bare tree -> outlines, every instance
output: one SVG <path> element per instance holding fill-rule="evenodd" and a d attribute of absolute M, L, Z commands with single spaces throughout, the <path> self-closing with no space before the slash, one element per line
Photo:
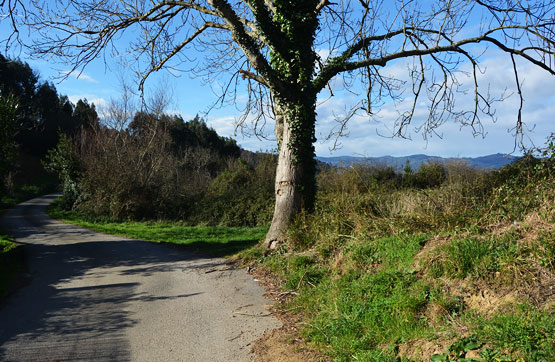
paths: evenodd
<path fill-rule="evenodd" d="M 360 102 L 347 115 L 346 120 L 361 110 L 371 116 L 385 103 L 396 102 L 402 108 L 394 124 L 396 134 L 402 137 L 415 115 L 418 103 L 427 102 L 428 118 L 420 127 L 424 133 L 429 133 L 449 119 L 454 119 L 480 132 L 482 116 L 493 116 L 496 97 L 489 94 L 487 86 L 479 83 L 481 53 L 500 50 L 513 65 L 512 75 L 521 106 L 516 117 L 515 132 L 522 135 L 523 122 L 521 118 L 522 100 L 518 64 L 522 59 L 554 75 L 554 3 L 549 1 L 497 0 L 439 0 L 431 1 L 391 0 L 336 0 L 181 0 L 177 1 L 115 0 L 59 0 L 49 6 L 38 0 L 30 0 L 24 22 L 38 35 L 31 47 L 35 54 L 61 57 L 80 70 L 98 56 L 121 56 L 138 61 L 142 87 L 148 75 L 165 67 L 191 71 L 209 79 L 226 79 L 220 101 L 232 101 L 244 88 L 249 93 L 242 120 L 249 119 L 262 128 L 267 117 L 274 118 L 279 154 L 276 175 L 276 200 L 274 217 L 265 242 L 270 249 L 279 245 L 282 233 L 299 210 L 312 208 L 315 192 L 315 171 L 314 150 L 317 95 L 326 92 L 333 94 L 332 82 L 343 81 L 349 86 L 364 86 Z M 387 67 L 401 60 L 409 63 L 407 79 L 387 74 Z M 469 65 L 473 85 L 466 96 L 459 78 L 461 68 Z M 455 98 L 469 96 L 473 103 L 472 109 L 458 110 L 454 107 Z M 133 38 L 126 49 L 118 49 L 121 37 Z"/>

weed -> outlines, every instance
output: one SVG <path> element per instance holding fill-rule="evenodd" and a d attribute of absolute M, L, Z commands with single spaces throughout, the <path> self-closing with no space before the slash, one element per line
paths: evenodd
<path fill-rule="evenodd" d="M 475 336 L 471 336 L 462 338 L 455 343 L 449 346 L 446 352 L 442 354 L 436 354 L 431 356 L 431 361 L 436 362 L 465 362 L 480 361 L 479 359 L 473 358 L 466 358 L 466 354 L 470 351 L 475 350 L 481 347 L 484 344 L 479 342 L 478 341 Z"/>
<path fill-rule="evenodd" d="M 538 240 L 539 250 L 537 251 L 538 255 L 538 260 L 539 264 L 552 270 L 555 270 L 555 229 L 550 231 L 544 231 L 539 233 Z"/>
<path fill-rule="evenodd" d="M 486 340 L 499 349 L 522 353 L 525 360 L 532 362 L 555 361 L 555 314 L 553 310 L 538 310 L 530 305 L 525 304 L 519 306 L 518 310 L 512 313 L 494 316 L 491 320 L 480 320 L 476 330 L 481 339 Z"/>
<path fill-rule="evenodd" d="M 446 271 L 460 278 L 475 274 L 479 276 L 484 276 L 487 271 L 497 268 L 494 264 L 494 258 L 492 258 L 492 244 L 490 240 L 473 238 L 467 238 L 465 239 L 452 241 L 447 247 L 447 260 Z"/>

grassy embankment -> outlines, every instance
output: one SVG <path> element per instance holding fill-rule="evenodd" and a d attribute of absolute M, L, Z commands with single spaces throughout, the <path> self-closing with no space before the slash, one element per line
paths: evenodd
<path fill-rule="evenodd" d="M 185 246 L 192 250 L 199 251 L 216 256 L 229 256 L 257 244 L 267 231 L 267 227 L 235 227 L 213 226 L 192 226 L 179 222 L 155 222 L 151 221 L 141 222 L 134 221 L 126 222 L 119 222 L 88 217 L 75 211 L 65 211 L 61 209 L 59 201 L 55 201 L 48 209 L 49 215 L 54 218 L 79 225 L 99 232 L 154 242 L 165 242 Z"/>
<path fill-rule="evenodd" d="M 497 172 L 485 173 L 463 167 L 451 167 L 446 180 L 438 187 L 425 188 L 401 187 L 394 179 L 378 181 L 381 170 L 355 168 L 339 173 L 331 171 L 320 175 L 320 192 L 315 215 L 300 218 L 290 231 L 287 245 L 277 253 L 265 257 L 262 250 L 254 248 L 242 253 L 243 259 L 267 268 L 278 276 L 284 289 L 294 292 L 295 297 L 282 307 L 290 313 L 301 313 L 303 320 L 302 334 L 310 344 L 335 361 L 492 361 L 555 361 L 555 157 L 550 160 L 522 162 Z"/>

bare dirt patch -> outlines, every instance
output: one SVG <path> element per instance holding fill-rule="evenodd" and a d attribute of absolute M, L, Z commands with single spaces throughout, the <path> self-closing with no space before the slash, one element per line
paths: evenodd
<path fill-rule="evenodd" d="M 451 237 L 447 236 L 436 236 L 428 241 L 417 254 L 414 259 L 414 265 L 415 270 L 421 270 L 425 268 L 429 264 L 434 262 L 434 251 L 438 248 L 449 243 Z"/>
<path fill-rule="evenodd" d="M 271 309 L 272 313 L 278 318 L 283 325 L 281 328 L 268 331 L 258 340 L 254 344 L 252 349 L 256 356 L 256 360 L 260 362 L 329 362 L 328 358 L 323 356 L 311 348 L 308 344 L 300 335 L 300 329 L 299 327 L 303 317 L 299 314 L 292 313 L 283 309 L 283 305 L 294 297 L 295 293 L 283 290 L 281 282 L 270 272 L 262 267 L 258 266 L 255 268 L 249 267 L 248 271 L 266 290 L 265 296 L 278 302 Z"/>
<path fill-rule="evenodd" d="M 522 302 L 523 300 L 519 298 L 518 292 L 512 291 L 505 294 L 500 294 L 488 289 L 477 290 L 476 293 L 465 296 L 464 301 L 466 306 L 479 313 L 485 315 L 491 315 L 517 302 Z"/>
<path fill-rule="evenodd" d="M 431 356 L 435 354 L 444 353 L 448 347 L 452 344 L 453 341 L 439 338 L 434 340 L 430 341 L 423 339 L 410 340 L 404 343 L 399 346 L 399 355 L 412 360 L 419 361 L 429 361 Z"/>

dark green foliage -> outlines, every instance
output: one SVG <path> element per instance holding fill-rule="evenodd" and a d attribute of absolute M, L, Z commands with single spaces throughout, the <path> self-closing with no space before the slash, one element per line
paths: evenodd
<path fill-rule="evenodd" d="M 433 163 L 423 163 L 416 173 L 411 174 L 412 179 L 409 183 L 418 188 L 422 189 L 438 187 L 447 179 L 447 171 L 444 165 L 440 163 Z"/>
<path fill-rule="evenodd" d="M 50 149 L 47 154 L 45 159 L 44 166 L 46 170 L 57 175 L 62 184 L 63 198 L 63 203 L 66 208 L 71 209 L 75 203 L 79 201 L 81 193 L 79 189 L 79 183 L 81 174 L 78 157 L 75 151 L 72 139 L 64 134 L 61 134 L 56 148 Z"/>
<path fill-rule="evenodd" d="M 14 167 L 15 156 L 16 156 L 17 145 L 13 138 L 17 134 L 16 117 L 17 106 L 12 97 L 3 98 L 0 93 L 0 195 L 3 195 L 5 186 L 5 182 L 4 182 L 7 172 Z"/>
<path fill-rule="evenodd" d="M 329 168 L 321 172 L 318 177 L 319 187 L 327 192 L 331 191 L 338 192 L 369 192 L 379 189 L 397 190 L 410 188 L 421 189 L 437 188 L 446 183 L 449 175 L 448 167 L 439 163 L 424 163 L 416 172 L 407 164 L 402 173 L 398 172 L 391 166 L 377 164 L 373 165 L 365 164 L 357 164 L 344 168 Z"/>
<path fill-rule="evenodd" d="M 346 168 L 329 168 L 321 171 L 318 177 L 318 187 L 324 193 L 334 192 L 357 193 L 365 193 L 373 191 L 375 189 L 398 189 L 402 187 L 402 175 L 398 173 L 390 166 L 376 164 L 376 165 L 357 164 Z"/>
<path fill-rule="evenodd" d="M 48 82 L 40 82 L 37 74 L 25 63 L 19 60 L 11 60 L 0 55 L 0 95 L 13 97 L 18 106 L 16 115 L 19 132 L 15 138 L 22 151 L 41 158 L 45 155 L 48 149 L 55 147 L 58 141 L 59 132 L 74 135 L 82 128 L 98 126 L 98 117 L 93 105 L 89 105 L 86 101 L 79 101 L 75 110 L 73 105 L 66 96 L 59 95 L 54 85 Z"/>
<path fill-rule="evenodd" d="M 240 154 L 240 148 L 233 139 L 219 136 L 214 129 L 208 127 L 204 121 L 198 115 L 193 119 L 189 121 L 185 121 L 179 116 L 170 116 L 163 114 L 159 116 L 143 112 L 137 112 L 129 126 L 129 132 L 138 138 L 145 137 L 153 127 L 160 127 L 170 134 L 171 142 L 170 148 L 175 155 L 181 154 L 188 149 L 198 148 L 205 149 L 209 149 L 224 158 L 229 157 L 237 158 Z"/>
<path fill-rule="evenodd" d="M 13 189 L 6 195 L 0 198 L 0 209 L 2 209 L 14 206 L 20 203 L 34 198 L 43 195 L 56 191 L 57 184 L 57 180 L 53 179 L 43 179 L 42 182 L 28 185 L 26 184 L 20 184 L 14 185 Z"/>
<path fill-rule="evenodd" d="M 273 208 L 275 161 L 275 156 L 267 154 L 260 156 L 255 165 L 249 165 L 241 160 L 231 163 L 226 170 L 219 174 L 210 184 L 204 197 L 199 200 L 192 215 L 192 220 L 214 224 L 220 224 L 232 226 L 255 225 L 265 225 L 271 220 Z"/>
<path fill-rule="evenodd" d="M 18 114 L 19 125 L 21 126 L 29 120 L 35 113 L 34 99 L 39 76 L 31 69 L 29 65 L 18 60 L 12 60 L 6 58 L 0 54 L 0 91 L 3 97 L 11 95 L 19 105 Z"/>
<path fill-rule="evenodd" d="M 95 110 L 94 104 L 89 105 L 87 101 L 79 101 L 75 107 L 67 97 L 58 94 L 54 85 L 48 82 L 40 82 L 37 74 L 25 63 L 19 60 L 8 59 L 0 55 L 0 83 L 1 113 L 5 114 L 5 100 L 9 99 L 10 106 L 15 113 L 11 115 L 9 124 L 3 119 L 0 126 L 1 140 L 0 165 L 0 179 L 1 187 L 5 185 L 6 194 L 4 204 L 9 204 L 14 200 L 24 201 L 19 198 L 26 193 L 21 191 L 23 186 L 30 185 L 40 185 L 41 190 L 46 183 L 54 183 L 50 176 L 46 174 L 40 162 L 46 155 L 48 149 L 52 149 L 57 145 L 60 134 L 75 136 L 83 129 L 88 129 L 98 127 L 98 117 Z M 9 155 L 2 154 L 9 148 Z M 43 190 L 53 191 L 52 186 Z M 5 162 L 9 162 L 9 167 L 5 167 Z"/>
<path fill-rule="evenodd" d="M 72 134 L 76 134 L 77 131 L 83 129 L 99 129 L 99 118 L 94 104 L 89 104 L 86 98 L 83 100 L 78 100 L 73 111 L 72 117 L 73 119 L 71 127 L 67 127 L 72 129 Z"/>

